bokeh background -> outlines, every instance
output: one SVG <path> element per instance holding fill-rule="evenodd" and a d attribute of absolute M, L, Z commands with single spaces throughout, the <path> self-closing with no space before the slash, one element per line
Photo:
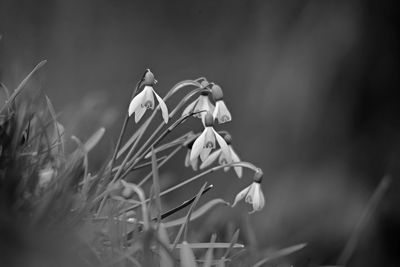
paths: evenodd
<path fill-rule="evenodd" d="M 158 81 L 157 91 L 163 96 L 179 80 L 204 76 L 222 86 L 234 121 L 222 127 L 233 134 L 235 148 L 243 160 L 249 161 L 263 168 L 265 175 L 263 187 L 267 200 L 264 210 L 247 218 L 248 205 L 241 205 L 235 209 L 218 209 L 196 225 L 201 233 L 223 232 L 228 224 L 233 227 L 251 228 L 253 233 L 243 232 L 243 241 L 263 249 L 276 248 L 303 242 L 310 244 L 305 250 L 297 254 L 296 266 L 333 265 L 377 185 L 385 174 L 392 175 L 391 187 L 364 229 L 350 266 L 399 266 L 399 257 L 396 253 L 400 234 L 399 188 L 400 108 L 398 96 L 399 36 L 394 24 L 398 13 L 393 1 L 325 1 L 285 0 L 249 1 L 141 1 L 125 0 L 55 1 L 0 0 L 0 80 L 13 89 L 39 60 L 48 59 L 46 67 L 36 77 L 36 86 L 51 98 L 68 132 L 85 139 L 101 125 L 107 128 L 106 136 L 91 158 L 92 169 L 96 168 L 108 155 L 117 138 L 132 89 L 146 68 L 151 68 Z M 212 175 L 166 199 L 172 205 L 195 193 L 205 179 L 215 185 L 213 192 L 208 193 L 209 198 L 221 196 L 231 202 L 236 193 L 250 182 L 251 174 L 239 181 L 232 172 Z M 161 176 L 167 181 L 188 178 L 194 173 L 183 167 L 184 152 L 168 166 L 161 169 Z M 183 132 L 192 129 L 200 132 L 201 126 L 194 121 L 179 129 Z"/>

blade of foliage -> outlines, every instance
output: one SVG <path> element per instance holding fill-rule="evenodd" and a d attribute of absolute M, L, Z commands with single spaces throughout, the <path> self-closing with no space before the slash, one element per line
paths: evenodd
<path fill-rule="evenodd" d="M 84 147 L 87 152 L 90 152 L 97 144 L 102 138 L 105 132 L 105 128 L 103 127 L 102 127 L 99 129 L 85 142 Z"/>
<path fill-rule="evenodd" d="M 229 254 L 234 247 L 237 242 L 239 237 L 240 229 L 237 229 L 233 235 L 231 240 L 230 245 L 228 249 L 225 253 L 223 257 L 226 258 L 228 258 Z"/>
<path fill-rule="evenodd" d="M 42 60 L 44 61 L 39 62 L 34 68 L 22 81 L 14 91 L 7 101 L 6 100 L 6 105 L 3 106 L 0 111 L 0 114 L 4 111 L 5 107 L 9 105 L 14 102 L 15 99 L 25 87 L 25 86 L 29 80 L 33 75 L 36 71 L 37 71 L 47 63 L 47 60 Z"/>
<path fill-rule="evenodd" d="M 200 217 L 210 210 L 210 209 L 219 204 L 222 204 L 227 206 L 231 205 L 229 203 L 222 199 L 213 199 L 200 207 L 197 210 L 193 211 L 190 221 L 192 221 Z M 164 224 L 166 228 L 182 225 L 185 221 L 186 217 L 181 217 L 181 218 L 166 222 Z M 191 204 L 190 203 L 194 201 L 195 198 L 192 198 L 192 199 L 181 204 L 186 206 Z M 209 187 L 204 190 L 203 194 L 209 190 L 207 189 L 212 189 Z"/>
<path fill-rule="evenodd" d="M 244 248 L 244 246 L 243 244 L 233 243 L 235 244 L 227 243 L 215 243 L 209 242 L 211 243 L 189 243 L 188 246 L 193 249 L 197 249 L 214 248 L 228 249 L 239 248 Z M 178 249 L 182 247 L 182 245 L 180 244 L 178 244 L 175 249 Z M 171 247 L 172 249 L 172 246 Z"/>
<path fill-rule="evenodd" d="M 352 254 L 356 247 L 359 238 L 362 231 L 375 210 L 389 188 L 391 182 L 391 178 L 389 176 L 385 176 L 380 182 L 378 186 L 374 192 L 367 205 L 350 238 L 346 244 L 345 248 L 344 248 L 339 257 L 337 263 L 338 265 L 347 266 L 347 264 L 350 259 Z"/>
<path fill-rule="evenodd" d="M 207 251 L 205 255 L 204 263 L 203 267 L 210 267 L 212 266 L 213 256 L 213 252 L 216 239 L 216 234 L 213 234 L 211 237 L 210 244 L 211 244 Z"/>
<path fill-rule="evenodd" d="M 58 142 L 60 144 L 59 147 L 59 153 L 64 154 L 64 143 L 62 142 L 62 138 L 58 123 L 56 117 L 57 119 L 57 116 L 53 105 L 47 95 L 45 95 L 47 106 L 51 117 L 54 123 L 54 126 L 56 130 Z"/>
<path fill-rule="evenodd" d="M 266 263 L 266 262 L 282 257 L 286 256 L 304 248 L 307 244 L 305 243 L 301 243 L 303 244 L 300 244 L 288 247 L 274 252 L 269 255 L 255 264 L 254 263 L 253 267 L 259 267 Z"/>
<path fill-rule="evenodd" d="M 152 158 L 151 156 L 152 162 L 152 166 L 153 182 L 153 186 L 155 198 L 156 207 L 157 215 L 157 223 L 159 224 L 161 220 L 161 209 L 162 211 L 160 196 L 160 189 L 159 176 L 157 162 L 156 156 L 153 146 L 152 149 Z"/>
<path fill-rule="evenodd" d="M 185 223 L 183 224 L 182 225 L 176 237 L 172 247 L 172 250 L 175 249 L 175 248 L 179 241 L 184 229 L 185 229 L 186 231 L 188 222 L 189 222 L 192 211 L 196 205 L 202 194 L 207 185 L 207 181 L 201 188 L 196 196 L 196 197 L 190 208 L 188 214 L 187 212 Z M 186 241 L 187 233 L 185 230 L 184 240 Z"/>

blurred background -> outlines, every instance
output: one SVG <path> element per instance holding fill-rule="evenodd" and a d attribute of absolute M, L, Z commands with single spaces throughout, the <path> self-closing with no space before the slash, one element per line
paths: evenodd
<path fill-rule="evenodd" d="M 220 85 L 224 89 L 225 100 L 234 120 L 217 128 L 231 131 L 234 147 L 243 160 L 252 162 L 264 169 L 263 189 L 267 200 L 264 210 L 247 218 L 248 206 L 243 204 L 234 209 L 220 208 L 198 221 L 202 234 L 223 231 L 227 224 L 245 229 L 252 229 L 254 233 L 242 232 L 243 242 L 265 249 L 307 242 L 309 246 L 295 257 L 296 266 L 334 265 L 373 192 L 384 175 L 391 175 L 393 183 L 364 229 L 350 266 L 400 266 L 396 248 L 399 244 L 400 203 L 399 188 L 400 108 L 398 95 L 399 37 L 395 27 L 398 10 L 394 8 L 395 1 L 308 1 L 302 0 L 234 1 L 141 1 L 125 0 L 55 1 L 0 0 L 0 80 L 13 89 L 40 60 L 48 59 L 47 65 L 36 77 L 37 86 L 51 98 L 68 132 L 84 140 L 101 125 L 107 127 L 107 135 L 90 159 L 94 170 L 109 154 L 117 139 L 131 92 L 146 68 L 151 68 L 159 82 L 156 89 L 162 96 L 176 83 L 182 80 L 204 76 Z M 208 193 L 209 198 L 222 196 L 232 202 L 237 192 L 250 183 L 252 174 L 246 172 L 243 180 L 238 180 L 232 172 L 214 174 L 165 200 L 172 205 L 194 194 L 205 180 L 215 184 L 213 192 Z M 190 177 L 194 172 L 183 168 L 184 152 L 167 167 L 160 168 L 162 178 L 169 182 Z M 202 127 L 196 120 L 180 128 L 181 134 L 190 129 L 200 131 Z"/>

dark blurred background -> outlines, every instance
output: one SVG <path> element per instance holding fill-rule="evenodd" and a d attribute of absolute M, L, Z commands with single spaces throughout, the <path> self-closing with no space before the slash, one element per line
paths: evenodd
<path fill-rule="evenodd" d="M 299 254 L 297 266 L 333 265 L 373 192 L 384 175 L 392 175 L 390 188 L 363 232 L 350 266 L 399 266 L 399 257 L 396 253 L 400 234 L 399 187 L 400 110 L 397 97 L 399 57 L 399 36 L 395 26 L 398 13 L 394 1 L 306 1 L 302 0 L 234 1 L 140 1 L 126 0 L 56 1 L 0 0 L 0 80 L 12 89 L 40 60 L 47 59 L 49 64 L 36 76 L 37 86 L 51 98 L 68 132 L 85 139 L 100 126 L 106 126 L 108 133 L 97 152 L 92 155 L 92 166 L 97 166 L 107 155 L 116 141 L 132 89 L 146 68 L 151 68 L 158 81 L 157 91 L 163 96 L 179 80 L 203 76 L 221 85 L 233 117 L 232 123 L 218 127 L 229 130 L 234 138 L 234 147 L 243 160 L 252 162 L 264 169 L 265 177 L 262 185 L 268 202 L 263 211 L 250 217 L 250 223 L 245 218 L 249 207 L 245 205 L 233 210 L 219 209 L 200 223 L 211 233 L 218 227 L 223 228 L 227 218 L 236 225 L 251 224 L 256 236 L 251 241 L 261 248 L 281 247 L 307 241 L 309 247 Z M 250 182 L 251 174 L 240 181 L 230 173 L 213 175 L 206 179 L 216 185 L 210 197 L 223 196 L 231 202 L 235 194 Z M 184 156 L 183 152 L 170 166 L 160 170 L 166 181 L 172 177 L 191 177 L 192 171 L 182 168 Z M 195 192 L 204 180 L 192 187 L 185 189 L 178 202 Z M 181 129 L 182 133 L 193 125 L 198 132 L 202 128 L 197 122 Z"/>

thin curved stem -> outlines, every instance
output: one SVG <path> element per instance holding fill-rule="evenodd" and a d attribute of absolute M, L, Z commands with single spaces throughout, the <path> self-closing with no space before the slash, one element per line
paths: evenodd
<path fill-rule="evenodd" d="M 224 168 L 227 167 L 233 167 L 238 166 L 250 169 L 255 172 L 259 169 L 256 166 L 248 162 L 242 162 L 237 162 L 225 164 L 211 168 L 180 183 L 165 190 L 161 192 L 160 193 L 160 197 L 165 195 L 180 188 L 181 187 L 198 179 L 206 175 Z M 122 211 L 125 212 L 134 209 L 138 207 L 138 205 L 134 205 L 134 206 L 128 208 Z M 146 199 L 146 202 L 150 201 L 150 199 Z"/>

